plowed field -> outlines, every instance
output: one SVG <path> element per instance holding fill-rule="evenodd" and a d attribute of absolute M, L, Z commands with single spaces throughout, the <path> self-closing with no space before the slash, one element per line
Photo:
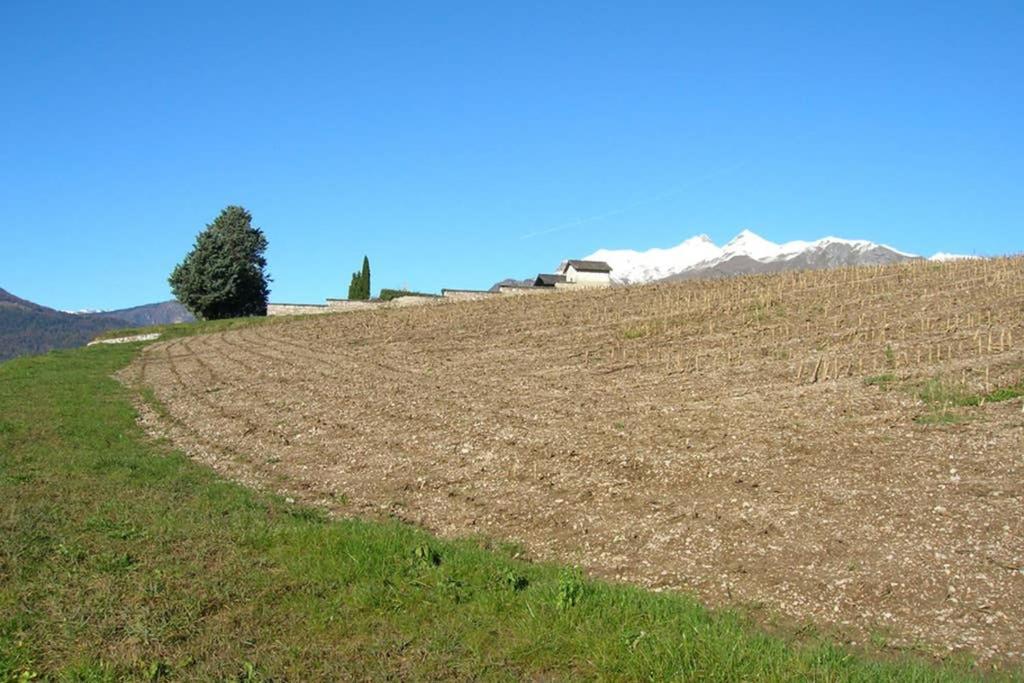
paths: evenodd
<path fill-rule="evenodd" d="M 327 506 L 340 514 L 393 515 L 444 535 L 481 535 L 520 542 L 531 556 L 576 562 L 599 576 L 661 588 L 690 590 L 713 604 L 742 604 L 765 615 L 836 628 L 855 642 L 881 634 L 895 646 L 917 645 L 933 652 L 966 649 L 982 659 L 1020 661 L 1024 652 L 1024 418 L 1018 389 L 1024 386 L 1024 259 L 940 265 L 916 264 L 517 297 L 425 307 L 338 314 L 154 344 L 126 372 L 126 379 L 152 387 L 167 414 L 146 416 L 149 427 L 234 478 Z"/>

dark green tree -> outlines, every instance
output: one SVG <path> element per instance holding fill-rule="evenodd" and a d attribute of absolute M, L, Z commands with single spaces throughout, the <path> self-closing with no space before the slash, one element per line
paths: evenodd
<path fill-rule="evenodd" d="M 370 268 L 368 258 L 365 255 L 361 271 L 353 272 L 350 283 L 348 297 L 351 300 L 368 300 L 370 297 Z"/>
<path fill-rule="evenodd" d="M 362 299 L 367 300 L 371 297 L 371 282 L 370 267 L 368 257 L 364 255 L 363 265 L 362 263 L 361 281 L 362 291 L 361 289 Z"/>
<path fill-rule="evenodd" d="M 229 206 L 197 236 L 193 248 L 171 273 L 169 282 L 176 298 L 198 318 L 207 320 L 233 317 L 266 315 L 270 276 L 266 272 L 267 263 L 264 255 L 268 242 L 262 230 L 252 226 L 252 215 L 241 206 Z"/>
<path fill-rule="evenodd" d="M 361 272 L 356 272 L 352 274 L 348 292 L 348 300 L 361 300 Z"/>

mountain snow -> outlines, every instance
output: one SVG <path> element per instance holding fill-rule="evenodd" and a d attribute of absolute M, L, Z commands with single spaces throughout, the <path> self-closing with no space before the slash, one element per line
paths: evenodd
<path fill-rule="evenodd" d="M 639 252 L 632 250 L 613 250 L 601 249 L 586 257 L 585 260 L 595 260 L 607 262 L 612 268 L 612 278 L 622 282 L 647 282 L 668 277 L 701 263 L 710 261 L 722 255 L 723 250 L 714 244 L 708 236 L 702 234 L 688 239 L 675 247 L 667 249 L 653 248 L 644 252 Z"/>
<path fill-rule="evenodd" d="M 929 258 L 930 261 L 935 261 L 940 262 L 960 260 L 982 258 L 977 256 L 971 255 L 954 254 L 943 252 L 938 252 Z"/>
<path fill-rule="evenodd" d="M 624 283 L 652 282 L 690 270 L 710 268 L 736 257 L 744 256 L 765 263 L 784 261 L 835 245 L 843 245 L 855 252 L 868 252 L 875 249 L 886 249 L 906 258 L 921 258 L 916 255 L 900 251 L 886 245 L 863 240 L 849 240 L 831 236 L 813 241 L 792 241 L 780 244 L 765 239 L 746 228 L 720 248 L 705 234 L 692 237 L 671 248 L 653 248 L 646 251 L 600 249 L 584 258 L 607 262 L 612 268 L 612 279 Z M 950 260 L 969 257 L 940 253 L 933 256 L 932 260 Z"/>

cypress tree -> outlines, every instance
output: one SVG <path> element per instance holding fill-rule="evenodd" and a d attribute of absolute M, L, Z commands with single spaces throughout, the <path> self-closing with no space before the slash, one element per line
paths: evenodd
<path fill-rule="evenodd" d="M 368 257 L 364 256 L 364 258 L 361 270 L 353 273 L 350 282 L 348 296 L 349 300 L 368 300 L 370 297 L 370 269 Z"/>
<path fill-rule="evenodd" d="M 356 272 L 352 274 L 348 292 L 348 300 L 359 300 L 361 297 L 361 273 Z"/>
<path fill-rule="evenodd" d="M 361 274 L 362 299 L 367 300 L 371 297 L 371 284 L 370 267 L 368 257 L 364 255 L 364 257 Z"/>

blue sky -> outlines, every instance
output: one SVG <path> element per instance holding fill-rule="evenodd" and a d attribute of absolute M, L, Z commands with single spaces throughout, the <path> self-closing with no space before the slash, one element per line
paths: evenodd
<path fill-rule="evenodd" d="M 309 302 L 346 294 L 349 273 L 369 254 L 377 287 L 483 288 L 506 276 L 524 277 L 599 248 L 670 246 L 703 231 L 721 244 L 745 227 L 776 241 L 833 235 L 882 241 L 911 252 L 1009 253 L 1024 249 L 1024 3 L 1015 2 L 843 3 L 618 3 L 407 3 L 71 3 L 10 0 L 0 5 L 0 232 L 0 286 L 20 296 L 62 309 L 121 307 L 170 298 L 166 277 L 203 227 L 228 203 L 246 206 L 268 235 L 273 300 Z"/>

